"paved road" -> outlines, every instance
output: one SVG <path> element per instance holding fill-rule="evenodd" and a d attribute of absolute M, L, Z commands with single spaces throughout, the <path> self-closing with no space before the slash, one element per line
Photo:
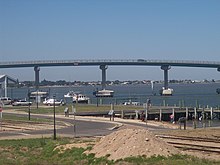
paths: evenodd
<path fill-rule="evenodd" d="M 151 130 L 160 129 L 164 129 L 163 127 L 153 126 L 147 125 L 143 123 L 136 122 L 133 120 L 122 120 L 114 122 L 110 122 L 108 119 L 104 118 L 84 117 L 80 117 L 76 116 L 76 118 L 74 121 L 73 117 L 64 117 L 60 115 L 56 115 L 56 121 L 61 121 L 67 123 L 68 125 L 67 127 L 59 129 L 56 129 L 57 135 L 58 136 L 67 136 L 71 137 L 82 136 L 99 136 L 106 135 L 114 131 L 115 129 L 124 124 L 128 125 L 128 124 L 136 126 L 140 126 Z M 0 138 L 6 137 L 23 136 L 21 137 L 27 136 L 25 137 L 32 136 L 53 136 L 53 129 L 45 129 L 43 130 L 22 131 L 18 131 L 4 132 L 5 131 L 0 132 Z M 33 114 L 32 113 L 31 118 L 44 118 L 48 119 L 53 120 L 53 116 L 51 115 L 39 115 Z M 15 114 L 18 116 L 27 116 L 27 114 Z M 9 113 L 5 112 L 5 113 L 9 114 L 13 113 Z"/>

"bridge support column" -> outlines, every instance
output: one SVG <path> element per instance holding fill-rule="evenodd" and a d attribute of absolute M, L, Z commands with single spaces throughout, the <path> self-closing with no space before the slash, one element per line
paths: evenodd
<path fill-rule="evenodd" d="M 100 65 L 100 69 L 102 70 L 102 84 L 101 82 L 102 86 L 102 89 L 105 89 L 106 85 L 106 71 L 108 67 L 107 65 Z"/>
<path fill-rule="evenodd" d="M 39 77 L 40 67 L 39 66 L 35 66 L 34 68 L 35 74 L 35 84 L 36 90 L 38 93 L 39 89 Z M 39 99 L 38 95 L 37 93 L 36 100 L 37 108 L 38 110 L 38 104 L 40 101 L 40 97 Z"/>
<path fill-rule="evenodd" d="M 40 67 L 39 66 L 35 66 L 34 68 L 35 74 L 35 85 L 37 92 L 39 89 L 39 77 Z"/>
<path fill-rule="evenodd" d="M 164 65 L 160 67 L 162 68 L 160 69 L 164 70 L 164 89 L 168 89 L 168 70 L 172 69 L 170 68 L 172 67 L 168 65 Z"/>

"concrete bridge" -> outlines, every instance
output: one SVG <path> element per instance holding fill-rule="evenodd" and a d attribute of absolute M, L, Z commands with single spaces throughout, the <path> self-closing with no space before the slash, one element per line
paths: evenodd
<path fill-rule="evenodd" d="M 106 79 L 106 71 L 108 67 L 112 65 L 117 66 L 115 65 L 126 66 L 160 66 L 161 68 L 164 72 L 164 88 L 168 90 L 168 70 L 170 70 L 172 66 L 177 67 L 195 67 L 212 68 L 216 68 L 218 72 L 219 70 L 220 72 L 220 62 L 210 61 L 200 61 L 178 60 L 151 60 L 137 59 L 129 60 L 131 59 L 123 60 L 116 60 L 105 59 L 101 60 L 55 60 L 33 61 L 28 61 L 6 62 L 0 62 L 0 68 L 16 68 L 33 67 L 35 72 L 35 82 L 37 90 L 39 87 L 39 77 L 40 67 L 46 67 L 67 66 L 99 66 L 102 72 L 102 89 L 105 89 Z"/>

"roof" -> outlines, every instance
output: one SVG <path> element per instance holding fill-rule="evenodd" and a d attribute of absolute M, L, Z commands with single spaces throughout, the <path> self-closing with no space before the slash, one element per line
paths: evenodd
<path fill-rule="evenodd" d="M 0 83 L 4 82 L 7 77 L 8 81 L 15 83 L 17 83 L 17 80 L 7 75 L 0 75 Z"/>

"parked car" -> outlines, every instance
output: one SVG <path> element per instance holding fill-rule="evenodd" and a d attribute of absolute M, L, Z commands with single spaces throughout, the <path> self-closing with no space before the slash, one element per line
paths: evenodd
<path fill-rule="evenodd" d="M 59 101 L 55 99 L 44 99 L 46 100 L 42 102 L 44 103 L 42 104 L 50 106 L 54 105 L 54 102 L 56 106 L 59 105 L 64 105 L 64 102 L 61 100 Z"/>
<path fill-rule="evenodd" d="M 8 97 L 1 97 L 0 100 L 0 102 L 4 104 L 5 105 L 10 105 L 12 103 L 12 99 Z"/>
<path fill-rule="evenodd" d="M 32 102 L 31 102 L 24 100 L 15 100 L 14 102 L 13 100 L 12 106 L 27 106 L 32 105 Z"/>

